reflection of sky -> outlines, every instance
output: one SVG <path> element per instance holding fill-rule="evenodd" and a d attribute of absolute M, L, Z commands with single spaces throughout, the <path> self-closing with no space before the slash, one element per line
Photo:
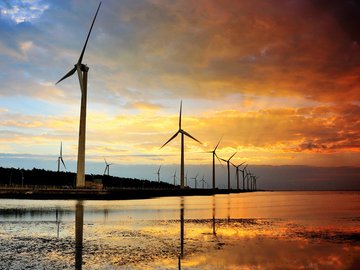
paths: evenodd
<path fill-rule="evenodd" d="M 267 193 L 221 195 L 213 197 L 184 197 L 185 236 L 184 257 L 182 264 L 185 269 L 252 269 L 310 269 L 348 269 L 351 264 L 358 266 L 356 259 L 360 250 L 358 239 L 360 233 L 359 228 L 360 205 L 359 194 L 355 192 L 310 192 L 273 192 Z M 84 238 L 83 261 L 95 269 L 122 269 L 126 266 L 130 269 L 176 269 L 179 250 L 181 198 L 172 197 L 144 200 L 118 201 L 84 201 Z M 4 250 L 20 250 L 19 265 L 31 265 L 29 254 L 41 265 L 53 264 L 66 269 L 72 269 L 62 263 L 66 262 L 71 265 L 73 258 L 68 250 L 73 250 L 75 209 L 76 201 L 0 200 L 0 240 L 5 247 L 0 247 L 0 258 L 4 254 L 17 256 Z M 212 231 L 213 214 L 214 212 L 216 235 Z M 59 209 L 59 224 L 55 219 L 55 210 Z M 27 247 L 27 255 L 23 253 L 19 245 Z M 50 247 L 52 252 L 45 252 L 45 256 L 37 257 Z M 11 216 L 11 210 L 16 210 L 19 214 Z M 55 237 L 59 225 L 59 240 Z M 0 261 L 0 269 L 7 260 Z"/>

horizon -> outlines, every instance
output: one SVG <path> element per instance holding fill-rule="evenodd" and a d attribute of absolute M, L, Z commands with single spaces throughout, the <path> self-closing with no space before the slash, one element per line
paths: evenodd
<path fill-rule="evenodd" d="M 105 166 L 103 159 L 116 165 L 110 167 L 110 174 L 141 175 L 150 173 L 149 166 L 180 169 L 180 142 L 179 137 L 159 149 L 178 129 L 180 100 L 182 100 L 182 128 L 204 144 L 200 145 L 190 139 L 185 139 L 185 169 L 196 168 L 206 174 L 210 185 L 211 172 L 205 169 L 211 162 L 211 155 L 205 152 L 213 149 L 223 135 L 218 151 L 219 156 L 226 159 L 237 152 L 232 161 L 237 164 L 245 161 L 267 188 L 269 184 L 275 187 L 338 187 L 342 185 L 360 189 L 360 81 L 359 77 L 360 55 L 360 5 L 330 1 L 323 5 L 320 1 L 280 1 L 276 3 L 236 1 L 228 1 L 226 5 L 210 0 L 198 2 L 126 1 L 107 0 L 102 2 L 83 60 L 89 67 L 87 134 L 85 173 L 91 173 Z M 17 0 L 0 3 L 0 161 L 0 167 L 9 164 L 15 168 L 17 162 L 28 168 L 34 163 L 38 168 L 50 169 L 53 156 L 55 169 L 61 141 L 63 146 L 64 160 L 71 170 L 76 171 L 80 102 L 80 92 L 78 80 L 72 77 L 55 86 L 57 81 L 76 63 L 99 1 L 25 1 Z M 219 185 L 224 185 L 226 176 L 221 165 L 217 164 Z M 312 169 L 306 174 L 297 170 L 295 166 L 307 166 Z M 142 170 L 135 172 L 126 166 L 141 166 Z M 333 168 L 354 168 L 349 177 L 349 171 Z M 279 167 L 278 171 L 270 170 L 267 166 Z"/>

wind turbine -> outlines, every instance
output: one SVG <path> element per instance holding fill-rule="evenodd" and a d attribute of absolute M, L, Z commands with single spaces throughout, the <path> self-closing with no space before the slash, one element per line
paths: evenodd
<path fill-rule="evenodd" d="M 181 126 L 182 108 L 182 102 L 181 100 L 180 107 L 179 124 L 179 128 L 177 132 L 163 145 L 162 145 L 160 149 L 162 148 L 171 141 L 175 138 L 176 138 L 179 133 L 181 134 L 181 157 L 180 176 L 180 183 L 181 189 L 184 189 L 184 135 L 185 135 L 201 144 L 201 142 L 188 133 L 184 130 L 183 130 Z"/>
<path fill-rule="evenodd" d="M 194 177 L 189 179 L 193 179 L 195 182 L 195 189 L 197 189 L 197 180 L 198 174 Z"/>
<path fill-rule="evenodd" d="M 58 158 L 58 170 L 57 170 L 59 173 L 60 169 L 60 163 L 62 163 L 66 171 L 66 167 L 65 164 L 63 160 L 62 153 L 62 143 L 61 141 L 60 150 L 60 154 Z"/>
<path fill-rule="evenodd" d="M 157 174 L 158 178 L 158 183 L 160 183 L 160 173 L 161 165 L 160 165 L 157 172 L 154 174 Z"/>
<path fill-rule="evenodd" d="M 230 160 L 235 156 L 236 152 L 227 160 L 226 160 L 222 158 L 220 158 L 221 160 L 227 163 L 228 179 L 228 190 L 230 190 Z"/>
<path fill-rule="evenodd" d="M 245 179 L 246 167 L 249 165 L 245 165 L 245 166 L 242 171 L 241 169 L 238 170 L 242 172 L 243 186 L 243 190 L 245 190 Z"/>
<path fill-rule="evenodd" d="M 104 171 L 104 175 L 106 175 L 106 172 L 109 177 L 109 169 L 111 165 L 114 165 L 111 163 L 107 163 L 106 159 L 104 157 L 104 159 L 106 166 Z"/>
<path fill-rule="evenodd" d="M 245 169 L 246 176 L 245 174 L 247 185 L 247 190 L 249 190 L 249 176 L 251 175 L 250 171 L 246 171 Z"/>
<path fill-rule="evenodd" d="M 204 189 L 204 184 L 206 183 L 207 185 L 207 183 L 204 179 L 204 174 L 202 178 L 199 182 L 202 182 L 202 189 Z"/>
<path fill-rule="evenodd" d="M 257 181 L 256 183 L 257 179 L 261 178 L 257 176 L 254 176 L 254 189 L 257 190 Z"/>
<path fill-rule="evenodd" d="M 176 169 L 173 176 L 173 181 L 175 187 L 176 184 Z"/>
<path fill-rule="evenodd" d="M 81 90 L 81 106 L 80 115 L 79 136 L 78 151 L 77 166 L 77 170 L 76 187 L 85 187 L 85 150 L 86 128 L 86 120 L 87 86 L 87 81 L 89 66 L 82 64 L 83 58 L 87 44 L 91 32 L 96 18 L 101 5 L 101 2 L 100 2 L 94 17 L 89 31 L 78 61 L 71 70 L 60 79 L 56 84 L 60 83 L 63 80 L 71 76 L 76 72 L 77 72 Z"/>
<path fill-rule="evenodd" d="M 219 160 L 220 164 L 221 162 L 219 159 L 219 158 L 216 153 L 217 148 L 219 145 L 222 138 L 222 136 L 219 141 L 215 147 L 214 150 L 206 152 L 207 153 L 212 153 L 212 188 L 214 189 L 216 188 L 215 179 L 215 157 Z"/>
<path fill-rule="evenodd" d="M 241 189 L 239 187 L 239 167 L 243 165 L 245 162 L 242 162 L 242 163 L 236 166 L 235 164 L 231 163 L 235 168 L 236 170 L 236 174 L 237 186 L 237 190 Z"/>

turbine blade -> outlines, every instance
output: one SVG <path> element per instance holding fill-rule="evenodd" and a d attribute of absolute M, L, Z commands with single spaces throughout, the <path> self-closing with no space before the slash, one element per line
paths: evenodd
<path fill-rule="evenodd" d="M 201 142 L 185 131 L 183 130 L 179 131 L 181 132 L 185 135 L 191 138 L 201 144 L 203 144 Z"/>
<path fill-rule="evenodd" d="M 236 152 L 227 160 L 229 161 L 235 156 L 237 152 Z"/>
<path fill-rule="evenodd" d="M 64 162 L 62 156 L 60 159 L 66 171 L 66 166 Z"/>
<path fill-rule="evenodd" d="M 77 70 L 75 66 L 72 70 L 71 70 L 58 81 L 57 80 L 56 85 L 63 80 L 73 75 L 76 71 Z"/>
<path fill-rule="evenodd" d="M 62 143 L 61 141 L 60 150 L 60 157 L 62 157 Z"/>
<path fill-rule="evenodd" d="M 179 122 L 179 130 L 181 130 L 181 126 L 182 112 L 182 101 L 181 99 L 180 107 Z"/>
<path fill-rule="evenodd" d="M 83 48 L 81 54 L 77 63 L 77 64 L 81 64 L 82 62 L 83 57 L 87 44 L 89 37 L 93 27 L 95 21 L 99 10 L 101 5 L 101 2 L 100 2 L 95 15 L 93 20 L 89 31 Z"/>
<path fill-rule="evenodd" d="M 161 149 L 172 140 L 177 136 L 180 131 L 181 130 L 178 131 L 164 144 L 159 148 Z"/>
<path fill-rule="evenodd" d="M 223 137 L 223 135 L 222 135 L 214 150 L 212 151 L 216 151 L 216 150 L 220 143 Z"/>

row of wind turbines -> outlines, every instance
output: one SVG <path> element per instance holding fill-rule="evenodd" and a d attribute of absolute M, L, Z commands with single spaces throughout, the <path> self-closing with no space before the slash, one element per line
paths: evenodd
<path fill-rule="evenodd" d="M 230 161 L 236 154 L 236 152 L 227 159 L 222 158 L 217 155 L 216 151 L 223 137 L 221 137 L 214 149 L 205 153 L 212 153 L 212 188 L 215 189 L 216 188 L 215 169 L 216 166 L 215 159 L 218 159 L 219 163 L 224 162 L 227 164 L 227 187 L 230 191 L 231 187 L 230 174 L 230 164 L 235 168 L 235 172 L 237 184 L 237 189 L 240 190 L 239 175 L 239 171 L 242 172 L 243 187 L 241 188 L 244 190 L 256 190 L 256 182 L 259 177 L 252 173 L 247 169 L 248 165 L 246 165 L 241 170 L 241 167 L 245 162 L 240 163 L 242 164 L 236 165 Z M 162 148 L 174 139 L 181 133 L 181 149 L 180 172 L 180 187 L 183 189 L 185 186 L 185 179 L 187 187 L 187 176 L 188 175 L 184 176 L 184 137 L 186 136 L 197 142 L 201 144 L 201 142 L 186 131 L 182 129 L 182 100 L 180 103 L 179 126 L 178 131 L 167 141 L 160 147 Z M 197 181 L 198 173 L 196 176 L 189 179 L 193 179 L 195 183 L 195 188 L 197 188 Z M 160 173 L 161 165 L 156 173 L 158 176 L 158 180 L 160 183 Z M 199 181 L 203 183 L 203 189 L 206 182 L 203 175 L 203 179 Z M 174 176 L 174 186 L 175 184 L 176 170 Z M 246 187 L 244 186 L 246 181 Z"/>
<path fill-rule="evenodd" d="M 95 15 L 93 19 L 78 61 L 71 70 L 67 73 L 59 80 L 55 83 L 57 84 L 70 77 L 76 72 L 77 72 L 81 93 L 80 121 L 79 128 L 78 150 L 77 161 L 77 168 L 76 187 L 78 188 L 85 187 L 85 156 L 86 134 L 86 116 L 87 94 L 87 82 L 89 67 L 82 63 L 89 38 L 101 5 L 101 1 L 97 8 Z M 239 190 L 239 171 L 243 172 L 243 189 L 245 189 L 245 180 L 246 178 L 248 190 L 249 188 L 249 181 L 251 180 L 252 185 L 256 190 L 256 181 L 257 177 L 246 170 L 246 165 L 241 171 L 240 167 L 243 163 L 239 165 L 236 165 L 230 162 L 230 161 L 236 153 L 233 154 L 230 158 L 226 160 L 217 156 L 216 150 L 220 143 L 221 139 L 220 139 L 214 150 L 209 152 L 213 154 L 213 163 L 212 188 L 216 189 L 215 176 L 215 156 L 219 161 L 221 160 L 227 163 L 228 177 L 228 189 L 230 189 L 230 163 L 236 168 L 237 186 Z M 180 134 L 181 136 L 181 150 L 180 173 L 180 185 L 181 189 L 185 189 L 184 176 L 184 137 L 186 136 L 201 144 L 202 143 L 184 130 L 183 131 L 181 122 L 182 118 L 182 103 L 181 101 L 180 106 L 179 129 L 166 143 L 160 147 L 162 148 L 174 139 Z M 61 143 L 60 155 L 58 159 L 58 170 L 60 170 L 60 164 L 61 162 L 66 169 L 62 156 L 62 145 Z M 109 170 L 110 164 L 105 160 L 106 165 L 104 174 L 109 174 Z M 160 167 L 158 173 L 158 181 L 160 181 Z M 195 187 L 197 184 L 197 176 L 193 178 L 195 181 Z M 173 179 L 175 183 L 176 172 Z M 204 179 L 202 179 L 204 185 Z"/>

